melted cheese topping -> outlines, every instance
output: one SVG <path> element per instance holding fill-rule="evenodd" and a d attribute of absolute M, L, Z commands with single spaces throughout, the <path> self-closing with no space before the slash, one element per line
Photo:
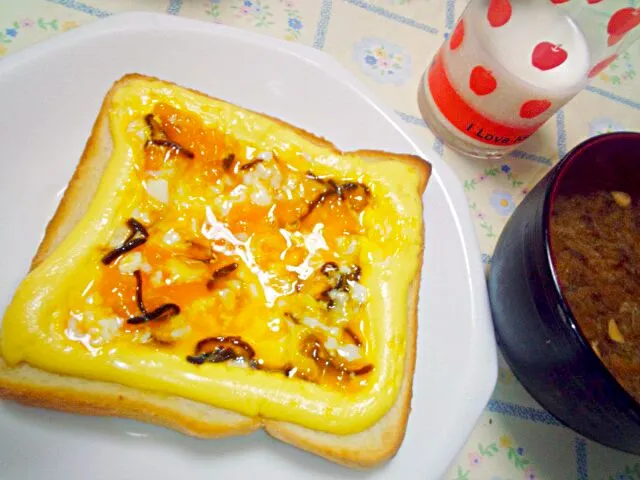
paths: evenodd
<path fill-rule="evenodd" d="M 403 377 L 408 293 L 420 253 L 422 223 L 417 172 L 400 162 L 367 163 L 355 154 L 340 155 L 322 143 L 312 141 L 272 120 L 164 83 L 134 80 L 114 94 L 109 117 L 114 152 L 88 213 L 50 257 L 24 280 L 6 314 L 3 322 L 2 354 L 9 363 L 26 362 L 47 370 L 173 394 L 246 414 L 288 421 L 319 430 L 343 434 L 364 430 L 378 420 L 393 405 Z M 132 237 L 126 223 L 131 217 L 146 227 L 148 239 L 106 265 L 100 259 Z M 143 316 L 166 304 L 176 305 L 180 312 L 154 319 Z M 210 340 L 219 337 L 240 339 L 249 350 Z"/>

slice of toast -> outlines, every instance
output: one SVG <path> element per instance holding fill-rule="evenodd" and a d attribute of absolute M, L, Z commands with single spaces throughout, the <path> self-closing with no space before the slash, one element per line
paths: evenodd
<path fill-rule="evenodd" d="M 167 427 L 193 436 L 206 438 L 245 434 L 262 427 L 273 437 L 347 466 L 356 467 L 369 467 L 387 460 L 396 453 L 403 439 L 410 408 L 411 390 L 415 360 L 417 309 L 421 255 L 416 260 L 416 274 L 411 284 L 407 301 L 408 308 L 403 378 L 395 402 L 383 417 L 364 431 L 342 435 L 316 430 L 287 421 L 248 416 L 178 396 L 92 379 L 63 375 L 24 363 L 12 366 L 0 357 L 0 398 L 12 399 L 24 404 L 83 414 L 113 416 L 129 418 Z M 112 156 L 113 144 L 109 122 L 109 113 L 113 96 L 118 89 L 135 80 L 156 80 L 133 74 L 124 77 L 117 82 L 106 97 L 76 171 L 54 216 L 47 227 L 44 238 L 33 260 L 32 272 L 50 256 L 86 214 L 108 163 Z M 417 196 L 425 189 L 430 173 L 430 165 L 423 160 L 409 155 L 396 155 L 373 151 L 354 152 L 367 162 L 402 162 L 412 167 L 419 178 Z M 333 154 L 341 154 L 336 148 L 326 141 L 278 120 L 263 116 L 267 120 L 310 141 Z"/>

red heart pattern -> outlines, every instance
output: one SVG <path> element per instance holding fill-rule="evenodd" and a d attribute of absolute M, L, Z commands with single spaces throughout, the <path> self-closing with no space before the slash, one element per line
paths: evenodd
<path fill-rule="evenodd" d="M 531 100 L 526 102 L 521 106 L 520 113 L 520 118 L 530 119 L 534 118 L 540 115 L 549 109 L 552 105 L 550 101 L 545 99 L 543 100 Z"/>
<path fill-rule="evenodd" d="M 482 66 L 475 66 L 472 71 L 470 76 L 469 85 L 471 89 L 476 95 L 481 96 L 487 95 L 493 92 L 497 87 L 497 81 L 491 72 Z"/>
<path fill-rule="evenodd" d="M 544 71 L 550 70 L 557 67 L 566 61 L 568 57 L 568 53 L 560 46 L 546 41 L 544 42 L 540 42 L 534 49 L 532 53 L 532 63 L 534 67 Z"/>
<path fill-rule="evenodd" d="M 455 29 L 451 37 L 450 42 L 450 46 L 451 50 L 455 50 L 462 44 L 464 37 L 464 22 L 461 18 Z"/>
<path fill-rule="evenodd" d="M 627 7 L 615 12 L 610 19 L 607 26 L 608 40 L 608 46 L 616 45 L 628 32 L 640 24 L 640 8 Z"/>
<path fill-rule="evenodd" d="M 490 0 L 487 14 L 487 18 L 491 26 L 495 28 L 500 27 L 506 24 L 510 20 L 512 13 L 512 8 L 510 0 Z"/>

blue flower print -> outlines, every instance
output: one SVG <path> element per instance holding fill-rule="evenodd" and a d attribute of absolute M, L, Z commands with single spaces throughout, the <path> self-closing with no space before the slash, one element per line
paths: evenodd
<path fill-rule="evenodd" d="M 7 28 L 5 31 L 6 34 L 11 37 L 16 37 L 18 33 L 16 29 L 11 28 Z"/>
<path fill-rule="evenodd" d="M 509 173 L 511 171 L 511 167 L 509 165 L 505 164 L 504 163 L 501 167 L 501 171 L 505 173 Z"/>
<path fill-rule="evenodd" d="M 377 63 L 377 59 L 372 55 L 367 55 L 364 60 L 369 65 L 374 65 Z"/>
<path fill-rule="evenodd" d="M 253 6 L 252 5 L 252 1 L 248 0 L 246 0 L 243 2 L 244 6 L 249 7 Z"/>
<path fill-rule="evenodd" d="M 391 83 L 397 85 L 401 85 L 411 76 L 412 72 L 411 58 L 409 54 L 400 47 L 383 39 L 375 37 L 365 37 L 354 45 L 353 56 L 354 60 L 358 63 L 363 73 L 381 83 Z"/>
<path fill-rule="evenodd" d="M 515 203 L 511 194 L 507 192 L 501 191 L 495 191 L 492 195 L 490 199 L 490 203 L 494 208 L 499 215 L 503 216 L 507 216 L 511 214 L 515 208 Z"/>
<path fill-rule="evenodd" d="M 288 24 L 292 29 L 297 30 L 301 29 L 303 25 L 299 18 L 291 18 L 288 20 Z"/>

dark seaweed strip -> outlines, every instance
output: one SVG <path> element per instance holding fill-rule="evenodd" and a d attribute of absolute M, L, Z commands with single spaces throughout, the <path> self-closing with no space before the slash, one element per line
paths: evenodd
<path fill-rule="evenodd" d="M 240 348 L 246 353 L 249 359 L 255 358 L 255 351 L 248 343 L 238 336 L 220 336 L 218 337 L 208 337 L 198 342 L 195 349 L 196 354 L 213 351 L 213 349 L 206 348 L 212 344 L 212 347 L 232 345 Z"/>
<path fill-rule="evenodd" d="M 222 162 L 224 171 L 228 171 L 230 169 L 235 160 L 235 155 L 232 153 L 225 157 Z"/>
<path fill-rule="evenodd" d="M 300 324 L 300 320 L 290 312 L 286 312 L 283 314 L 295 324 L 298 325 Z"/>
<path fill-rule="evenodd" d="M 128 240 L 122 245 L 116 248 L 107 254 L 102 258 L 102 264 L 108 265 L 114 261 L 119 257 L 124 254 L 132 250 L 145 243 L 147 239 L 145 238 L 138 238 L 136 239 Z"/>
<path fill-rule="evenodd" d="M 344 196 L 340 186 L 332 179 L 328 179 L 327 183 L 330 187 L 331 191 L 335 192 L 342 201 L 344 197 Z"/>
<path fill-rule="evenodd" d="M 142 279 L 140 270 L 134 271 L 134 275 L 136 282 L 136 300 L 139 311 L 145 316 L 148 314 L 143 301 L 142 290 Z"/>
<path fill-rule="evenodd" d="M 237 269 L 239 265 L 236 262 L 229 264 L 218 269 L 213 273 L 213 278 L 216 279 L 222 278 L 230 274 Z"/>
<path fill-rule="evenodd" d="M 139 222 L 133 218 L 131 218 L 126 221 L 128 227 L 133 231 L 139 233 L 145 237 L 146 239 L 149 235 L 148 232 L 144 226 Z M 129 238 L 133 238 L 131 235 Z"/>
<path fill-rule="evenodd" d="M 311 334 L 304 340 L 302 348 L 302 353 L 311 357 L 319 367 L 326 367 L 341 375 L 347 373 L 357 376 L 364 375 L 372 371 L 374 367 L 371 363 L 354 370 L 352 370 L 341 364 L 336 363 L 322 343 L 315 335 Z"/>
<path fill-rule="evenodd" d="M 323 185 L 327 185 L 325 184 L 327 183 L 323 178 L 319 177 L 310 171 L 309 170 L 306 174 L 307 178 L 308 178 L 317 182 Z"/>
<path fill-rule="evenodd" d="M 170 303 L 166 303 L 155 309 L 147 315 L 149 321 L 159 320 L 163 320 L 166 318 L 178 315 L 180 312 L 180 307 L 176 304 Z"/>
<path fill-rule="evenodd" d="M 325 275 L 326 276 L 330 276 L 331 273 L 338 271 L 339 267 L 338 266 L 335 262 L 326 262 L 326 263 L 322 265 L 320 269 L 321 273 Z"/>
<path fill-rule="evenodd" d="M 177 143 L 166 139 L 166 135 L 162 128 L 162 125 L 156 121 L 154 115 L 152 113 L 145 115 L 145 120 L 151 131 L 150 139 L 148 140 L 147 144 L 151 143 L 157 146 L 167 147 L 176 150 L 178 154 L 182 154 L 191 159 L 195 157 L 194 153 Z M 153 138 L 159 135 L 163 138 Z"/>
<path fill-rule="evenodd" d="M 343 184 L 339 187 L 344 191 L 349 191 L 355 189 L 359 186 L 362 186 L 365 191 L 368 191 L 368 188 L 363 184 L 351 182 L 348 182 Z"/>
<path fill-rule="evenodd" d="M 151 136 L 154 136 L 159 130 L 161 134 L 162 132 L 162 128 L 160 124 L 156 121 L 153 114 L 151 113 L 150 113 L 145 116 L 145 121 L 149 127 L 151 131 Z"/>
<path fill-rule="evenodd" d="M 129 234 L 121 246 L 118 247 L 106 254 L 102 259 L 103 264 L 108 265 L 124 254 L 145 243 L 149 235 L 145 227 L 139 222 L 133 218 L 129 218 L 126 223 L 130 230 Z M 141 238 L 134 238 L 137 232 L 143 237 Z"/>
<path fill-rule="evenodd" d="M 366 196 L 369 196 L 369 190 L 367 186 L 361 183 L 349 182 L 342 184 L 338 184 L 335 180 L 331 179 L 326 180 L 316 175 L 309 171 L 306 174 L 307 178 L 314 180 L 321 184 L 329 187 L 328 189 L 321 193 L 313 200 L 308 205 L 307 212 L 300 217 L 298 221 L 302 221 L 308 217 L 316 208 L 333 195 L 337 195 L 341 201 L 345 200 L 345 192 L 357 189 L 358 187 L 362 187 Z"/>
<path fill-rule="evenodd" d="M 348 279 L 349 281 L 348 275 L 340 275 L 340 276 L 336 285 L 334 288 L 339 291 L 349 292 L 350 288 L 348 284 Z"/>
<path fill-rule="evenodd" d="M 359 376 L 364 375 L 370 372 L 375 368 L 372 364 L 368 364 L 356 370 L 348 370 L 349 372 L 350 373 L 356 376 Z"/>
<path fill-rule="evenodd" d="M 153 139 L 153 138 L 148 141 L 151 144 L 158 146 L 170 148 L 176 150 L 177 154 L 182 154 L 188 158 L 192 160 L 195 156 L 193 152 L 189 150 L 177 143 L 169 140 L 163 139 Z"/>
<path fill-rule="evenodd" d="M 136 299 L 137 305 L 142 315 L 132 317 L 127 320 L 127 323 L 135 325 L 145 323 L 152 321 L 164 320 L 172 316 L 178 315 L 180 312 L 180 308 L 178 305 L 171 303 L 164 304 L 150 312 L 147 311 L 143 301 L 142 290 L 142 278 L 140 270 L 133 271 L 136 282 Z"/>
<path fill-rule="evenodd" d="M 207 283 L 207 287 L 210 291 L 214 287 L 216 280 L 226 277 L 234 271 L 239 267 L 238 263 L 233 263 L 229 264 L 218 269 L 213 272 L 211 279 Z"/>
<path fill-rule="evenodd" d="M 306 219 L 317 207 L 323 203 L 332 196 L 337 194 L 337 192 L 332 190 L 328 190 L 321 193 L 313 200 L 308 204 L 307 212 L 300 217 L 300 221 Z"/>
<path fill-rule="evenodd" d="M 263 160 L 261 159 L 256 159 L 254 160 L 249 162 L 241 166 L 240 165 L 240 170 L 244 170 L 243 171 L 252 169 L 254 167 L 258 164 L 263 162 Z"/>
<path fill-rule="evenodd" d="M 150 321 L 158 321 L 165 320 L 171 317 L 178 315 L 181 311 L 179 305 L 171 303 L 166 303 L 157 308 L 152 311 L 145 314 L 128 319 L 126 323 L 133 324 L 139 324 L 146 323 Z"/>
<path fill-rule="evenodd" d="M 328 287 L 319 294 L 318 300 L 327 302 L 327 307 L 330 311 L 331 310 L 336 307 L 335 306 L 335 302 L 329 295 L 330 292 L 334 290 L 335 287 Z"/>
<path fill-rule="evenodd" d="M 238 358 L 235 352 L 232 348 L 226 347 L 217 347 L 211 352 L 205 352 L 198 355 L 190 355 L 186 357 L 187 361 L 193 364 L 200 365 L 206 362 L 213 363 L 221 363 L 233 359 Z"/>
<path fill-rule="evenodd" d="M 332 291 L 338 291 L 349 292 L 350 290 L 349 281 L 359 281 L 361 277 L 361 268 L 357 265 L 353 265 L 349 273 L 345 274 L 339 273 L 338 266 L 333 262 L 326 262 L 320 269 L 321 273 L 332 279 L 338 278 L 334 286 L 329 287 L 322 291 L 316 300 L 327 302 L 327 308 L 331 310 L 335 307 L 335 303 L 329 294 Z M 337 275 L 331 275 L 338 271 Z"/>
<path fill-rule="evenodd" d="M 195 365 L 200 365 L 204 364 L 207 360 L 207 354 L 202 354 L 200 355 L 188 355 L 186 358 L 187 361 Z"/>
<path fill-rule="evenodd" d="M 345 334 L 347 334 L 356 346 L 359 347 L 362 345 L 362 342 L 358 336 L 348 327 L 347 326 L 344 330 Z"/>

